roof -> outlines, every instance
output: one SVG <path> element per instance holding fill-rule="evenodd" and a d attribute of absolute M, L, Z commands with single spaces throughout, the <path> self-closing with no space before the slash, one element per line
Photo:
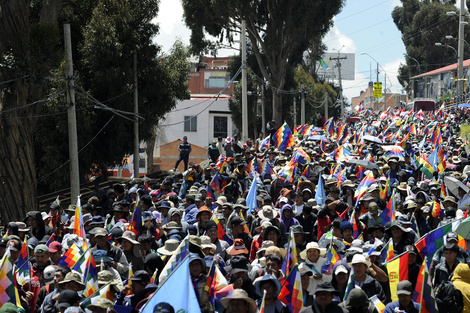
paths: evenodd
<path fill-rule="evenodd" d="M 412 79 L 416 79 L 421 77 L 433 75 L 441 73 L 448 72 L 453 70 L 457 70 L 458 66 L 457 67 L 457 63 L 456 63 L 443 67 L 418 75 L 410 78 Z M 466 67 L 470 66 L 470 59 L 468 59 L 463 61 L 463 66 Z"/>

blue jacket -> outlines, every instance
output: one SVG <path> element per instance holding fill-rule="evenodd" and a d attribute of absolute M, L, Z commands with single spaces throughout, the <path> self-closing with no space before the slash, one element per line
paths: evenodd
<path fill-rule="evenodd" d="M 196 217 L 199 211 L 195 204 L 192 204 L 186 208 L 185 211 L 184 221 L 191 225 L 192 225 L 197 222 L 197 218 Z"/>
<path fill-rule="evenodd" d="M 400 310 L 402 310 L 403 309 L 399 307 L 399 301 L 394 301 L 396 302 L 392 302 L 386 305 L 384 312 L 385 313 L 394 313 L 396 308 L 397 308 Z M 420 308 L 419 304 L 411 300 L 413 308 L 406 312 L 408 313 L 418 313 Z"/>

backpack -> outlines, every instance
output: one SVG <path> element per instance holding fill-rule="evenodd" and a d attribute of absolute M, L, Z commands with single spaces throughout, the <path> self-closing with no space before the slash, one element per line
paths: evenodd
<path fill-rule="evenodd" d="M 457 289 L 451 281 L 447 281 L 439 285 L 438 286 L 435 293 L 436 302 L 438 307 L 438 311 L 441 313 L 461 313 L 463 309 L 464 304 L 463 303 L 463 296 L 461 291 Z"/>

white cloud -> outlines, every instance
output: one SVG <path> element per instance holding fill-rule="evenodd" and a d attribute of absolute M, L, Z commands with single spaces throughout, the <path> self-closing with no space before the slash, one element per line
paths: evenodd
<path fill-rule="evenodd" d="M 387 88 L 391 87 L 390 86 L 390 82 L 393 85 L 391 86 L 393 91 L 398 91 L 402 89 L 403 88 L 399 82 L 397 77 L 398 75 L 398 71 L 400 64 L 404 64 L 405 60 L 403 58 L 399 58 L 391 62 L 384 64 L 383 67 L 387 75 Z M 383 72 L 381 76 L 383 77 Z"/>
<path fill-rule="evenodd" d="M 336 51 L 341 49 L 341 52 L 354 53 L 356 52 L 356 46 L 353 40 L 349 37 L 341 33 L 339 29 L 334 25 L 326 35 L 323 41 L 327 46 L 327 51 L 330 52 Z"/>

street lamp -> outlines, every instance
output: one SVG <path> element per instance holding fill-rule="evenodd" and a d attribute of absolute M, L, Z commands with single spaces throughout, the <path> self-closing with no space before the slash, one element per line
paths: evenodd
<path fill-rule="evenodd" d="M 455 53 L 457 58 L 458 58 L 458 54 L 457 50 L 453 47 L 449 45 L 445 45 L 439 42 L 436 42 L 435 45 L 436 46 L 450 48 L 453 50 L 454 50 Z"/>
<path fill-rule="evenodd" d="M 459 18 L 458 41 L 458 58 L 457 81 L 457 95 L 459 100 L 462 93 L 463 94 L 464 88 L 463 79 L 462 81 L 463 73 L 463 63 L 464 51 L 462 42 L 464 38 L 464 26 L 469 24 L 464 20 L 465 16 L 465 1 L 461 0 L 459 12 Z M 458 14 L 454 11 L 445 12 L 447 16 L 452 16 Z"/>
<path fill-rule="evenodd" d="M 370 57 L 371 59 L 377 63 L 377 83 L 379 80 L 379 67 L 383 70 L 385 77 L 384 91 L 385 89 L 384 96 L 384 107 L 386 107 L 386 103 L 387 99 L 386 96 L 387 84 L 386 86 L 387 76 L 386 72 L 382 67 L 377 60 L 376 60 L 370 55 L 366 52 L 362 52 L 361 55 L 366 55 Z M 377 101 L 377 111 L 379 110 L 378 105 L 378 98 Z M 390 82 L 390 88 L 392 85 L 391 80 Z"/>
<path fill-rule="evenodd" d="M 460 39 L 456 38 L 455 38 L 451 35 L 446 35 L 445 38 L 446 39 L 451 40 L 449 39 L 458 40 Z M 464 39 L 462 39 L 463 41 L 467 46 L 470 52 L 470 44 Z M 469 23 L 465 22 L 465 25 Z"/>

